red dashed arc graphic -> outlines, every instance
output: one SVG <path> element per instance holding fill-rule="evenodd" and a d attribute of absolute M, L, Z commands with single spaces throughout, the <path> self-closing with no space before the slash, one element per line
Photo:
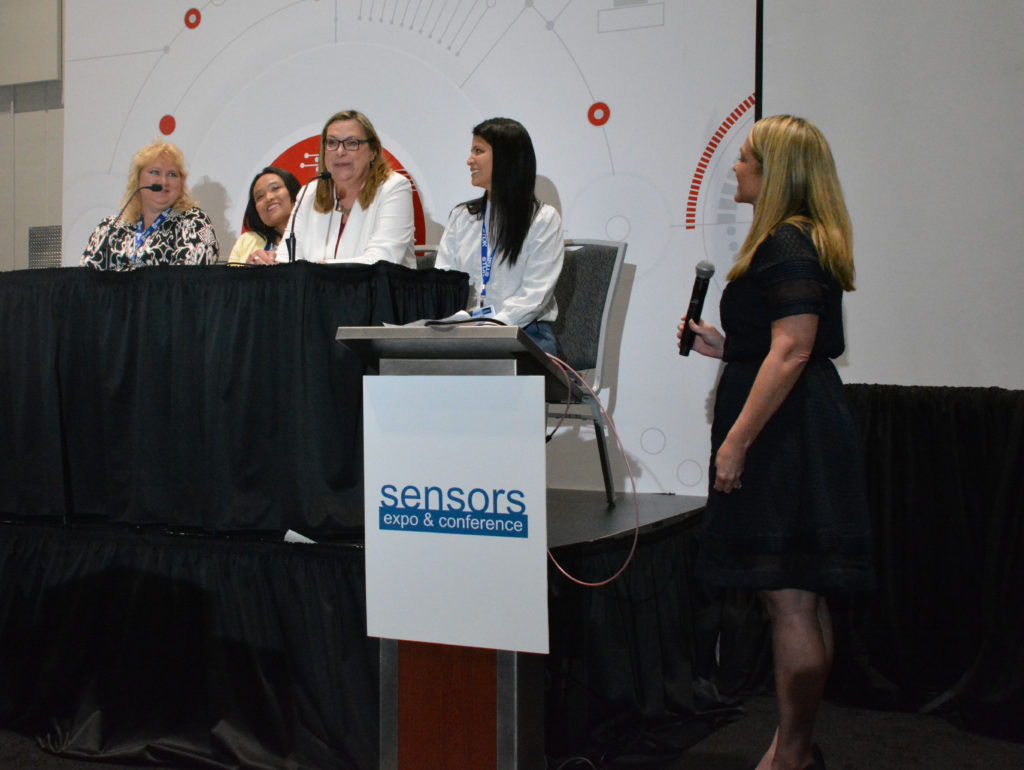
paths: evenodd
<path fill-rule="evenodd" d="M 711 159 L 728 132 L 731 128 L 755 103 L 755 96 L 752 94 L 730 113 L 728 117 L 723 121 L 707 144 L 698 163 L 692 179 L 686 207 L 685 226 L 687 230 L 695 229 L 697 204 L 701 185 Z"/>

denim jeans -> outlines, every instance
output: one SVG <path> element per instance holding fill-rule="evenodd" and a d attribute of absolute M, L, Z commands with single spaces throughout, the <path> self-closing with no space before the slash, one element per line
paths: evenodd
<path fill-rule="evenodd" d="M 557 346 L 553 331 L 550 323 L 538 321 L 534 321 L 525 327 L 522 327 L 522 331 L 528 336 L 546 353 L 557 356 Z"/>

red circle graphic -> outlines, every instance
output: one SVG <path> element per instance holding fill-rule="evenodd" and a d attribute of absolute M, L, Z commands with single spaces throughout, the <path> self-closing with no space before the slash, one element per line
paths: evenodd
<path fill-rule="evenodd" d="M 595 126 L 602 126 L 610 119 L 610 110 L 607 104 L 603 102 L 596 102 L 588 109 L 588 120 Z"/>
<path fill-rule="evenodd" d="M 175 131 L 176 125 L 176 121 L 174 117 L 168 114 L 162 117 L 159 122 L 160 131 L 165 135 L 170 135 Z"/>
<path fill-rule="evenodd" d="M 186 12 L 184 21 L 186 26 L 190 29 L 194 29 L 199 26 L 201 19 L 201 14 L 199 10 L 195 8 L 191 8 Z"/>

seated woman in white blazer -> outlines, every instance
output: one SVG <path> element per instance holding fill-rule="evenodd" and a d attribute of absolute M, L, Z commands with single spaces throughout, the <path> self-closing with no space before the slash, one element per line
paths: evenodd
<path fill-rule="evenodd" d="M 277 261 L 289 261 L 287 244 L 294 233 L 294 258 L 318 262 L 371 264 L 382 260 L 405 265 L 413 265 L 414 222 L 412 188 L 407 178 L 391 169 L 383 155 L 381 142 L 369 119 L 360 112 L 350 110 L 337 113 L 328 119 L 322 131 L 318 165 L 320 176 L 307 184 L 299 194 L 299 202 L 282 240 L 286 247 L 278 249 Z"/>
<path fill-rule="evenodd" d="M 512 119 L 499 117 L 486 120 L 474 127 L 468 164 L 472 184 L 484 191 L 481 197 L 458 205 L 453 210 L 439 245 L 434 267 L 459 270 L 469 274 L 471 290 L 468 309 L 510 325 L 518 326 L 546 353 L 557 356 L 557 345 L 552 327 L 558 311 L 554 291 L 563 264 L 564 244 L 561 218 L 552 206 L 542 203 L 535 197 L 536 157 L 530 136 L 522 124 Z"/>

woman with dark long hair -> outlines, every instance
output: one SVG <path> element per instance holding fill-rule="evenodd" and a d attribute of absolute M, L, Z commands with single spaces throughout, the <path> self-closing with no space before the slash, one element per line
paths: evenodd
<path fill-rule="evenodd" d="M 275 264 L 276 252 L 301 185 L 296 177 L 288 171 L 275 167 L 266 167 L 255 176 L 250 186 L 248 201 L 243 218 L 244 233 L 236 241 L 229 258 L 230 264 Z"/>
<path fill-rule="evenodd" d="M 726 361 L 715 395 L 709 492 L 695 572 L 712 587 L 757 589 L 771 624 L 779 728 L 756 770 L 824 770 L 824 760 L 813 740 L 814 722 L 833 658 L 833 632 L 825 594 L 870 590 L 874 580 L 870 548 L 870 523 L 859 438 L 841 380 L 831 360 L 843 353 L 842 296 L 854 288 L 852 231 L 831 151 L 819 129 L 804 119 L 781 114 L 755 122 L 735 164 L 736 202 L 754 205 L 753 222 L 730 273 L 720 304 L 723 333 L 703 321 L 684 320 L 677 330 L 680 337 L 685 323 L 696 334 L 693 351 Z"/>
<path fill-rule="evenodd" d="M 564 243 L 560 216 L 552 206 L 540 202 L 535 195 L 536 159 L 530 135 L 519 122 L 506 118 L 492 118 L 474 126 L 470 155 L 467 160 L 473 185 L 484 190 L 482 197 L 459 204 L 453 209 L 439 247 L 434 267 L 459 270 L 470 274 L 471 292 L 469 309 L 480 315 L 518 326 L 546 352 L 555 355 L 556 345 L 551 323 L 557 316 L 554 288 L 562 268 Z"/>

